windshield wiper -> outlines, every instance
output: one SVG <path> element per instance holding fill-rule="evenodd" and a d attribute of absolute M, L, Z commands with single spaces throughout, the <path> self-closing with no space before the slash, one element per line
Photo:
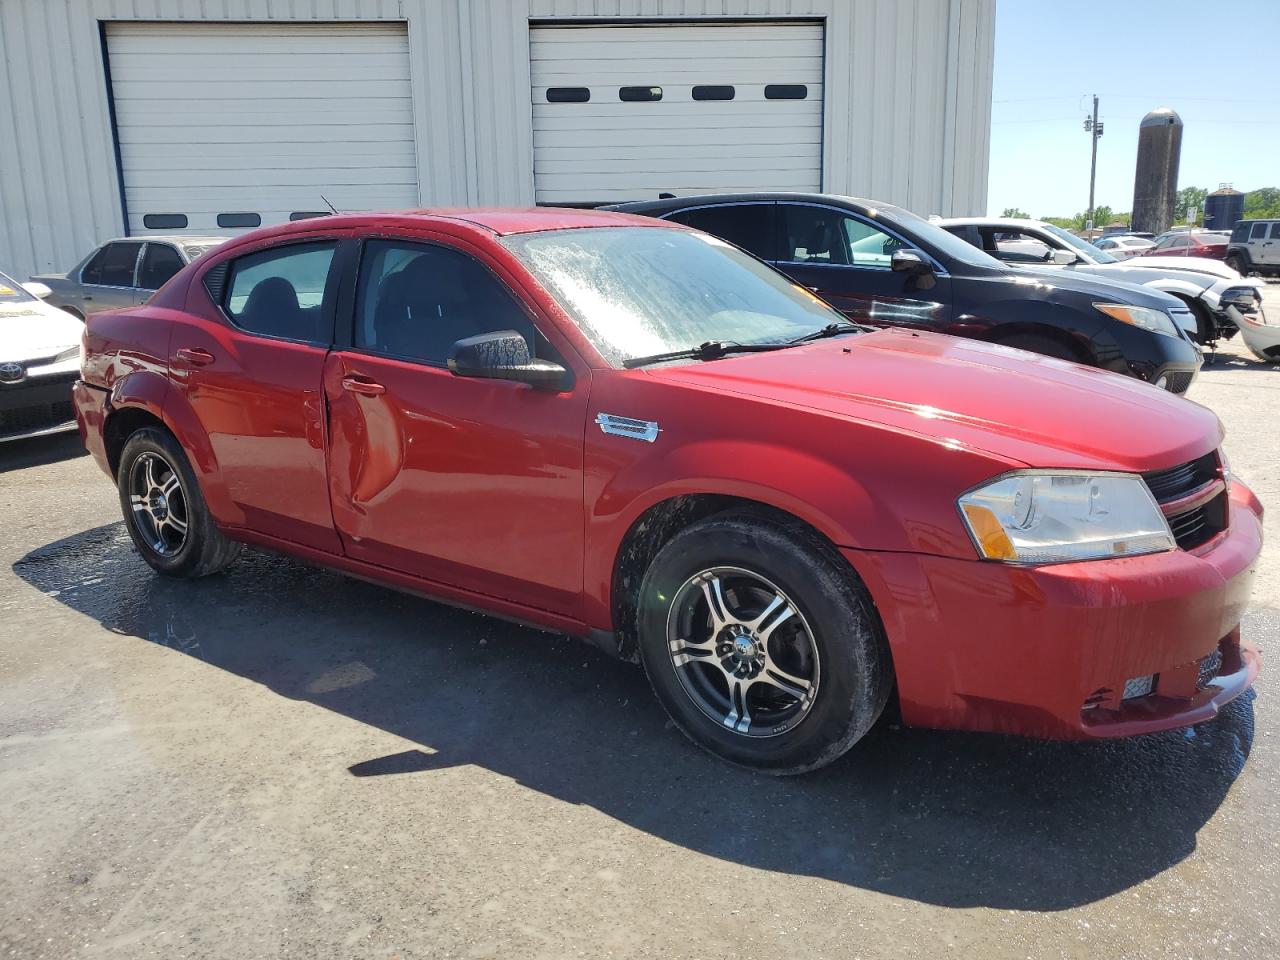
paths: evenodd
<path fill-rule="evenodd" d="M 624 368 L 630 369 L 654 363 L 685 359 L 696 359 L 705 361 L 719 359 L 731 353 L 743 353 L 766 352 L 785 348 L 791 346 L 793 342 L 742 344 L 733 342 L 715 341 L 707 341 L 695 347 L 671 352 L 627 359 L 623 363 Z"/>
<path fill-rule="evenodd" d="M 874 332 L 877 328 L 848 321 L 839 321 L 828 324 L 820 329 L 788 341 L 789 346 L 848 333 Z"/>

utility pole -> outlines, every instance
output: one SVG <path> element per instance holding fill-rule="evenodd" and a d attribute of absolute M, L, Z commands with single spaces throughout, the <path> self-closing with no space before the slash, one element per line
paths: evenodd
<path fill-rule="evenodd" d="M 1086 221 L 1086 228 L 1097 228 L 1094 223 L 1096 168 L 1098 139 L 1103 135 L 1103 125 L 1098 119 L 1099 97 L 1095 94 L 1093 98 L 1093 107 L 1092 118 L 1086 118 L 1084 122 L 1084 130 L 1091 134 L 1091 166 L 1088 211 Z"/>

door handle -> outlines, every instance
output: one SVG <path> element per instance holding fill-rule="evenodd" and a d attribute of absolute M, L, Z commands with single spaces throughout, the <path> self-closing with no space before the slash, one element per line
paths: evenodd
<path fill-rule="evenodd" d="M 90 295 L 82 295 L 82 300 L 85 301 L 90 301 L 94 298 Z"/>
<path fill-rule="evenodd" d="M 208 351 L 198 347 L 196 348 L 180 348 L 175 351 L 175 358 L 187 364 L 198 367 L 207 365 L 213 363 L 215 359 L 214 355 Z"/>
<path fill-rule="evenodd" d="M 342 388 L 349 392 L 365 396 L 376 396 L 384 394 L 386 389 L 383 385 L 367 378 L 356 375 L 346 375 L 342 381 Z"/>

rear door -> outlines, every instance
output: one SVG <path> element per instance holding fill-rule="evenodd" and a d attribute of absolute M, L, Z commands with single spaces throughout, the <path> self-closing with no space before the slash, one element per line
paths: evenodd
<path fill-rule="evenodd" d="M 821 205 L 780 201 L 777 206 L 779 248 L 776 266 L 801 284 L 813 290 L 855 322 L 871 324 L 938 328 L 950 321 L 950 279 L 941 270 L 934 276 L 915 277 L 892 271 L 889 260 L 894 250 L 911 244 L 891 234 L 882 226 L 847 211 Z"/>
<path fill-rule="evenodd" d="M 766 262 L 777 260 L 777 203 L 770 201 L 725 204 L 681 209 L 662 218 L 686 225 L 729 241 Z"/>
<path fill-rule="evenodd" d="M 137 304 L 136 275 L 144 244 L 140 241 L 113 241 L 104 245 L 82 268 L 80 276 L 80 290 L 77 296 L 69 299 L 73 301 L 78 300 L 81 311 L 87 316 L 93 313 Z"/>
<path fill-rule="evenodd" d="M 248 252 L 214 268 L 188 293 L 188 321 L 176 324 L 170 341 L 170 372 L 209 438 L 219 473 L 247 528 L 279 539 L 336 554 L 341 552 L 330 509 L 326 476 L 324 412 L 322 386 L 325 359 L 331 345 L 344 235 L 340 233 L 298 236 Z"/>
<path fill-rule="evenodd" d="M 408 236 L 368 237 L 362 244 L 359 272 L 342 328 L 346 344 L 332 352 L 323 375 L 331 429 L 329 472 L 333 516 L 346 553 L 353 558 L 479 594 L 568 615 L 577 615 L 583 583 L 583 447 L 589 373 L 549 324 L 528 305 L 515 280 L 478 250 L 451 238 L 425 233 Z M 572 385 L 559 392 L 541 391 L 519 382 L 458 378 L 446 368 L 449 349 L 457 339 L 500 330 L 514 330 L 525 336 L 533 355 L 553 359 L 576 371 Z"/>

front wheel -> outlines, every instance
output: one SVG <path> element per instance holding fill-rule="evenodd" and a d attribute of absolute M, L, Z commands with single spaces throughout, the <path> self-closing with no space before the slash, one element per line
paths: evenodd
<path fill-rule="evenodd" d="M 677 727 L 701 747 L 732 763 L 777 775 L 801 773 L 821 767 L 842 755 L 871 728 L 886 704 L 892 685 L 892 668 L 879 619 L 867 593 L 848 564 L 808 528 L 746 514 L 720 514 L 679 532 L 658 554 L 642 582 L 639 608 L 641 657 L 652 686 Z"/>
<path fill-rule="evenodd" d="M 134 432 L 127 440 L 121 454 L 117 476 L 119 495 L 126 526 L 139 552 L 148 564 L 165 575 L 182 578 L 194 578 L 217 572 L 234 560 L 239 551 L 239 545 L 229 540 L 216 528 L 184 452 L 172 435 L 157 427 L 145 427 Z"/>

